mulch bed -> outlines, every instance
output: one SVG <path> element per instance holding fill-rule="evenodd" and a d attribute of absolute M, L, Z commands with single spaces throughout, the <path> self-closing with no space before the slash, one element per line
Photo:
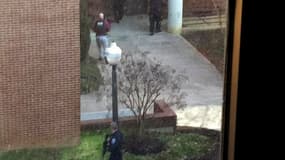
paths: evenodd
<path fill-rule="evenodd" d="M 128 135 L 127 137 L 128 141 L 124 145 L 123 147 L 125 151 L 138 155 L 144 155 L 152 153 L 158 153 L 165 149 L 165 144 L 163 143 L 158 139 L 157 138 L 145 135 L 140 138 L 139 139 L 137 135 Z M 221 135 L 220 131 L 203 128 L 190 127 L 186 126 L 184 127 L 178 126 L 176 130 L 177 133 L 189 133 L 203 135 L 209 137 L 214 142 L 210 150 L 205 154 L 198 157 L 187 157 L 183 160 L 220 160 L 221 136 Z"/>
<path fill-rule="evenodd" d="M 212 145 L 211 151 L 210 149 L 208 153 L 199 157 L 187 157 L 187 159 L 185 160 L 220 160 L 220 155 L 221 141 L 221 137 L 220 139 L 221 134 L 220 131 L 212 130 L 204 128 L 186 127 L 177 127 L 177 129 L 176 131 L 180 133 L 191 133 L 203 135 L 208 137 L 214 140 L 213 147 Z"/>
<path fill-rule="evenodd" d="M 127 135 L 126 138 L 127 140 L 123 146 L 124 150 L 128 152 L 132 153 L 136 155 L 142 155 L 151 154 L 155 154 L 160 152 L 166 148 L 165 143 L 164 143 L 157 138 L 147 135 L 138 136 L 135 134 L 131 134 L 133 135 Z"/>

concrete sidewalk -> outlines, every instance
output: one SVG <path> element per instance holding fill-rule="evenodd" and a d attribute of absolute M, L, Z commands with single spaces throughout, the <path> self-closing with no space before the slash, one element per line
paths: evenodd
<path fill-rule="evenodd" d="M 189 82 L 185 83 L 182 90 L 189 94 L 188 95 L 186 100 L 188 105 L 184 110 L 178 110 L 177 108 L 173 108 L 178 117 L 178 126 L 188 126 L 203 127 L 220 130 L 221 128 L 221 124 L 223 96 L 223 77 L 211 63 L 181 36 L 173 35 L 166 32 L 160 32 L 150 37 L 148 30 L 148 17 L 145 15 L 136 16 L 124 17 L 122 21 L 118 24 L 114 23 L 112 25 L 112 30 L 110 33 L 110 40 L 113 40 L 122 48 L 123 52 L 129 52 L 131 53 L 138 49 L 143 52 L 147 52 L 150 57 L 155 57 L 161 60 L 162 63 L 171 66 L 179 72 L 189 76 Z M 106 111 L 107 102 L 111 102 L 106 97 L 101 100 L 96 101 L 96 93 L 89 93 L 91 94 L 81 96 L 81 109 L 82 115 L 92 112 Z M 89 55 L 98 58 L 98 52 L 95 40 L 95 34 L 91 33 L 92 42 L 90 48 Z M 166 31 L 166 21 L 163 21 L 163 30 Z M 106 64 L 100 64 L 99 68 L 106 68 Z M 110 74 L 111 70 L 110 66 L 107 73 L 102 74 Z M 119 109 L 124 108 L 119 105 Z"/>

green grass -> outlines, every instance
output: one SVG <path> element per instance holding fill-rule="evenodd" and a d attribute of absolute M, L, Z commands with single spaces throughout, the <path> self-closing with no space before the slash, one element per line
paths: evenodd
<path fill-rule="evenodd" d="M 68 160 L 75 159 L 86 160 L 97 159 L 99 160 L 101 156 L 102 147 L 102 143 L 104 139 L 104 134 L 102 134 L 102 132 L 93 133 L 91 132 L 83 132 L 82 135 L 81 142 L 79 146 L 71 148 L 67 148 L 62 150 L 62 155 L 61 160 Z"/>
<path fill-rule="evenodd" d="M 102 153 L 102 143 L 104 139 L 105 131 L 95 131 L 91 132 L 82 132 L 81 137 L 81 142 L 79 146 L 69 148 L 53 149 L 41 149 L 21 150 L 5 152 L 0 153 L 0 160 L 102 160 L 101 151 Z M 124 160 L 180 160 L 184 157 L 194 156 L 198 156 L 206 152 L 212 144 L 211 140 L 207 137 L 195 134 L 178 134 L 174 136 L 172 135 L 160 135 L 161 140 L 166 141 L 168 148 L 159 154 L 153 155 L 139 156 L 127 153 L 124 153 Z M 109 154 L 106 154 L 105 159 L 108 159 Z"/>
<path fill-rule="evenodd" d="M 50 149 L 33 149 L 29 150 L 27 149 L 5 152 L 0 153 L 0 160 L 96 160 L 100 160 L 102 156 L 101 157 L 102 149 L 102 143 L 104 139 L 105 132 L 101 131 L 96 131 L 98 132 L 93 131 L 95 132 L 82 132 L 80 145 L 79 145 L 75 147 L 66 148 Z"/>
<path fill-rule="evenodd" d="M 81 62 L 80 66 L 81 78 L 81 93 L 85 94 L 95 90 L 98 90 L 99 87 L 102 83 L 103 78 L 102 77 L 99 69 L 97 65 L 97 61 L 91 57 L 89 57 L 89 61 L 88 63 L 84 62 Z"/>

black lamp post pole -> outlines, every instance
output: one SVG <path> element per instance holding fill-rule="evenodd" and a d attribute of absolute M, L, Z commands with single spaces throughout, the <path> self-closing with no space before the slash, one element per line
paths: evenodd
<path fill-rule="evenodd" d="M 113 117 L 112 117 L 114 122 L 117 122 L 118 125 L 118 102 L 117 95 L 118 97 L 117 92 L 117 78 L 116 69 L 116 65 L 112 65 L 112 107 Z"/>

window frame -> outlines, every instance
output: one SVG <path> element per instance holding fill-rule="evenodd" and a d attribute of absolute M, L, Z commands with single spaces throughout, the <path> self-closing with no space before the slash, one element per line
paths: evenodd
<path fill-rule="evenodd" d="M 242 0 L 228 0 L 228 14 L 227 41 L 226 47 L 225 62 L 224 90 L 224 98 L 222 124 L 222 132 L 223 130 L 222 138 L 221 159 L 226 160 L 235 160 L 235 147 L 236 127 L 236 123 L 237 123 L 236 119 L 238 96 L 238 87 L 239 73 L 240 51 L 241 25 L 242 23 Z"/>

